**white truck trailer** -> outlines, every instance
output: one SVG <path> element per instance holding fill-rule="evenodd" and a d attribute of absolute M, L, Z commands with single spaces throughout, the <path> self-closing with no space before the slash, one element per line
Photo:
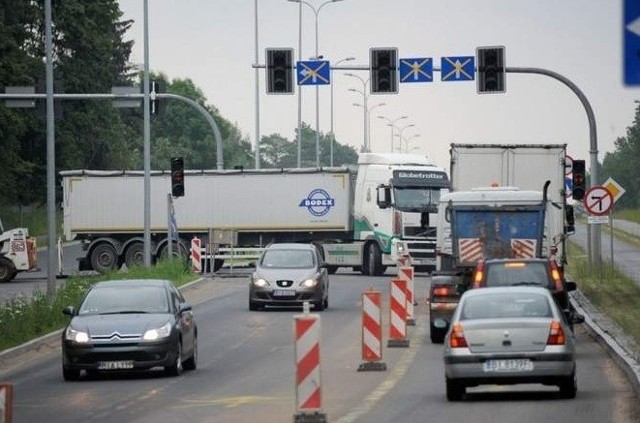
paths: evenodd
<path fill-rule="evenodd" d="M 200 238 L 203 245 L 214 243 L 219 246 L 250 247 L 263 247 L 273 242 L 313 242 L 321 247 L 332 272 L 339 267 L 351 267 L 365 274 L 377 275 L 384 273 L 386 266 L 395 265 L 398 256 L 406 251 L 415 255 L 416 262 L 435 267 L 435 219 L 440 190 L 449 185 L 445 171 L 428 164 L 425 158 L 413 155 L 364 153 L 360 157 L 357 171 L 349 168 L 185 171 L 185 196 L 173 200 L 179 238 L 172 250 L 187 255 L 192 237 Z M 80 261 L 80 270 L 102 271 L 143 263 L 144 217 L 144 173 L 139 171 L 105 171 L 75 170 L 62 172 L 64 231 L 66 240 L 80 239 L 87 253 Z M 152 171 L 151 176 L 151 251 L 153 259 L 165 256 L 168 250 L 168 194 L 170 190 L 170 171 Z M 224 264 L 220 255 L 214 259 L 213 271 L 217 270 Z"/>

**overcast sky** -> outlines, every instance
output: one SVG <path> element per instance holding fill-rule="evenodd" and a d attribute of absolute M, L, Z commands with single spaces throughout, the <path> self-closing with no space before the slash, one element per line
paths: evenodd
<path fill-rule="evenodd" d="M 357 59 L 340 65 L 368 66 L 370 47 L 398 47 L 399 58 L 432 57 L 437 68 L 442 56 L 474 56 L 477 46 L 504 45 L 507 67 L 535 67 L 557 72 L 579 86 L 595 112 L 600 162 L 632 123 L 640 89 L 623 85 L 623 0 L 345 0 L 324 5 L 318 13 L 319 54 L 334 62 L 351 56 Z M 589 127 L 586 112 L 575 94 L 563 84 L 547 76 L 508 73 L 505 94 L 477 95 L 475 82 L 443 82 L 436 71 L 432 83 L 401 84 L 398 95 L 369 95 L 368 107 L 383 104 L 371 111 L 371 151 L 390 152 L 391 130 L 379 116 L 392 120 L 407 114 L 396 126 L 415 125 L 402 130 L 410 148 L 429 157 L 433 163 L 448 168 L 450 143 L 566 143 L 572 158 L 589 160 Z M 149 0 L 149 30 L 150 70 L 164 73 L 170 78 L 190 78 L 225 118 L 236 124 L 255 143 L 255 48 L 255 0 Z M 315 56 L 315 14 L 310 6 L 302 4 L 302 54 L 298 50 L 300 4 L 285 0 L 258 0 L 258 63 L 264 64 L 265 48 L 294 47 L 296 60 Z M 363 109 L 352 104 L 364 102 L 362 94 L 351 92 L 350 88 L 362 90 L 364 84 L 357 78 L 345 76 L 342 70 L 333 71 L 334 102 L 334 131 L 338 141 L 359 148 L 363 143 Z M 297 95 L 266 95 L 264 70 L 259 70 L 260 113 L 260 135 L 277 133 L 294 141 L 298 106 Z M 131 61 L 143 63 L 143 0 L 119 0 L 125 18 L 136 20 L 127 38 L 136 40 Z M 331 128 L 330 86 L 320 86 L 320 132 L 329 133 Z M 316 128 L 315 88 L 303 86 L 303 120 Z M 325 0 L 307 0 L 317 10 Z M 369 71 L 353 71 L 366 81 Z"/>

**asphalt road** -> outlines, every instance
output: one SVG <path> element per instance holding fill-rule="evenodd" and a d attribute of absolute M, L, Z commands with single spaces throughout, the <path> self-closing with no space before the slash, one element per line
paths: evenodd
<path fill-rule="evenodd" d="M 145 423 L 185 421 L 196 422 L 275 422 L 292 421 L 295 411 L 293 318 L 300 310 L 248 311 L 248 287 L 245 279 L 218 278 L 203 281 L 187 289 L 184 294 L 194 303 L 200 336 L 198 369 L 177 378 L 168 378 L 156 373 L 112 375 L 76 382 L 64 382 L 61 373 L 59 340 L 55 338 L 51 349 L 0 370 L 0 379 L 14 382 L 14 422 L 128 422 Z M 416 325 L 408 328 L 409 348 L 386 348 L 388 313 L 384 305 L 383 358 L 388 370 L 380 372 L 357 372 L 361 357 L 361 294 L 372 287 L 388 295 L 390 277 L 368 277 L 346 273 L 334 275 L 331 281 L 329 309 L 321 313 L 321 362 L 323 410 L 330 422 L 458 422 L 462 421 L 485 422 L 637 422 L 640 418 L 639 404 L 631 386 L 604 350 L 582 326 L 577 329 L 578 349 L 578 394 L 575 400 L 559 400 L 556 388 L 531 385 L 512 387 L 480 387 L 471 389 L 466 401 L 451 404 L 445 400 L 442 346 L 429 343 L 426 305 L 427 277 L 416 278 Z"/>

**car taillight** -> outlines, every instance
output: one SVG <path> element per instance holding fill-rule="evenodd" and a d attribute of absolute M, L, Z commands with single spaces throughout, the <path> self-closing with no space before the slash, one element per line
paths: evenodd
<path fill-rule="evenodd" d="M 551 276 L 554 286 L 556 292 L 562 292 L 563 289 L 562 276 L 558 267 L 556 263 L 553 260 L 549 263 L 551 263 Z"/>
<path fill-rule="evenodd" d="M 550 326 L 549 337 L 548 335 L 547 345 L 565 345 L 565 335 L 561 325 L 558 321 L 552 321 Z"/>
<path fill-rule="evenodd" d="M 448 286 L 437 286 L 432 288 L 432 297 L 442 297 L 455 296 L 456 294 L 455 290 L 452 287 Z"/>
<path fill-rule="evenodd" d="M 464 348 L 468 347 L 461 324 L 456 322 L 452 328 L 451 335 L 449 340 L 449 344 L 451 348 Z"/>
<path fill-rule="evenodd" d="M 485 266 L 483 261 L 478 261 L 473 277 L 473 288 L 479 288 L 484 278 L 484 268 Z"/>

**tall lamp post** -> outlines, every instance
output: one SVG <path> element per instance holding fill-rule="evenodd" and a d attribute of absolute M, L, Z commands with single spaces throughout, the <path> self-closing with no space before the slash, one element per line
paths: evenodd
<path fill-rule="evenodd" d="M 412 139 L 420 137 L 420 134 L 415 134 L 403 139 L 403 140 L 405 144 L 404 152 L 407 153 L 416 149 L 418 148 L 416 147 L 415 147 L 410 150 L 409 147 L 409 141 L 413 140 Z"/>
<path fill-rule="evenodd" d="M 367 90 L 367 86 L 369 82 L 369 79 L 366 80 L 358 75 L 351 73 L 345 73 L 344 75 L 349 77 L 356 78 L 362 83 L 363 89 L 361 90 L 353 88 L 350 88 L 349 91 L 359 93 L 363 96 L 363 141 L 362 152 L 369 152 L 368 137 L 367 109 L 367 103 L 368 97 Z"/>
<path fill-rule="evenodd" d="M 399 151 L 402 152 L 402 148 L 403 134 L 404 130 L 411 127 L 415 127 L 415 124 L 408 124 L 399 129 L 398 133 L 399 139 Z"/>
<path fill-rule="evenodd" d="M 304 0 L 287 0 L 296 3 L 304 4 L 310 8 L 314 12 L 315 18 L 315 54 L 314 59 L 319 60 L 318 44 L 319 46 L 318 33 L 318 17 L 322 8 L 328 4 L 338 2 L 344 0 L 328 0 L 319 5 L 317 8 L 310 3 Z M 319 88 L 316 84 L 316 157 L 316 167 L 320 167 L 320 146 L 319 123 Z M 301 35 L 301 23 L 298 28 Z M 302 57 L 301 51 L 298 56 Z M 301 107 L 301 103 L 299 100 L 299 107 Z M 300 124 L 298 130 L 300 134 Z"/>
<path fill-rule="evenodd" d="M 334 165 L 334 144 L 335 140 L 334 127 L 334 101 L 333 66 L 330 71 L 331 73 L 330 77 L 331 81 L 330 90 L 330 143 L 330 166 L 333 167 Z M 338 60 L 334 65 L 335 66 L 343 62 L 355 60 L 355 57 L 349 57 Z"/>
<path fill-rule="evenodd" d="M 390 148 L 390 152 L 393 152 L 394 142 L 394 135 L 395 123 L 400 120 L 408 118 L 408 116 L 407 115 L 403 115 L 393 120 L 391 120 L 385 116 L 376 116 L 380 119 L 382 119 L 386 121 L 386 126 L 390 126 L 391 128 Z"/>
<path fill-rule="evenodd" d="M 365 123 L 367 131 L 367 136 L 366 145 L 367 147 L 366 152 L 371 152 L 371 137 L 370 116 L 372 111 L 377 108 L 386 105 L 386 103 L 382 102 L 366 108 L 363 104 L 357 103 L 353 103 L 354 106 L 359 107 L 363 107 L 365 110 Z"/>

